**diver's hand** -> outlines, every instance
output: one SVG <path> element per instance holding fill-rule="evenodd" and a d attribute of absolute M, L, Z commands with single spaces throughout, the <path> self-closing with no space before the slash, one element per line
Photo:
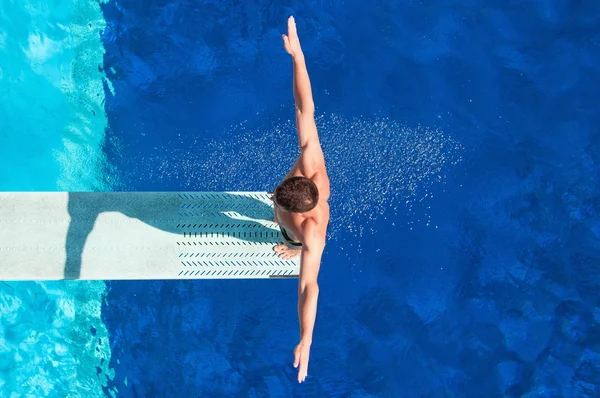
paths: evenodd
<path fill-rule="evenodd" d="M 301 340 L 294 350 L 294 367 L 298 368 L 299 365 L 298 378 L 298 382 L 301 383 L 306 379 L 309 359 L 310 353 L 310 343 Z"/>
<path fill-rule="evenodd" d="M 300 44 L 297 32 L 295 21 L 293 16 L 290 16 L 288 20 L 288 35 L 283 34 L 282 36 L 285 50 L 294 58 L 303 56 L 302 50 Z"/>

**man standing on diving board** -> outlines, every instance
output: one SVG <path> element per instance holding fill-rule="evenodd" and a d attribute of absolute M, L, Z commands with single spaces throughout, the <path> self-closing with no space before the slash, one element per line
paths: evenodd
<path fill-rule="evenodd" d="M 330 184 L 314 118 L 314 105 L 309 78 L 298 36 L 294 17 L 289 17 L 288 22 L 288 35 L 282 35 L 285 50 L 291 55 L 293 64 L 293 87 L 300 154 L 292 168 L 275 190 L 272 197 L 274 204 L 274 221 L 279 224 L 284 244 L 276 246 L 274 250 L 282 259 L 291 259 L 300 254 L 299 297 L 298 308 L 300 327 L 300 341 L 294 351 L 294 366 L 299 367 L 298 382 L 302 383 L 306 379 L 313 331 L 316 315 L 319 290 L 317 279 L 322 255 L 325 246 L 326 232 L 330 217 L 328 201 L 330 194 Z"/>

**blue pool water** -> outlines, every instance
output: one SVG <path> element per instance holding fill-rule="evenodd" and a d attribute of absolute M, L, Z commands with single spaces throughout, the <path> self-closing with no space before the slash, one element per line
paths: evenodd
<path fill-rule="evenodd" d="M 320 134 L 332 183 L 332 228 L 320 274 L 320 301 L 307 383 L 296 384 L 291 353 L 298 339 L 295 281 L 207 281 L 0 283 L 0 396 L 157 396 L 550 397 L 600 397 L 600 113 L 596 99 L 600 83 L 600 3 L 556 1 L 337 1 L 283 2 L 251 1 L 32 1 L 0 3 L 0 190 L 270 190 L 289 169 L 296 153 L 289 60 L 280 43 L 287 15 L 295 14 L 312 81 Z"/>

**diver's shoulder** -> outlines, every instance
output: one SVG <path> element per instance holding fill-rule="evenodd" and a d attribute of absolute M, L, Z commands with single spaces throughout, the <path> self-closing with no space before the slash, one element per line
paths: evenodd
<path fill-rule="evenodd" d="M 311 179 L 315 184 L 318 188 L 320 197 L 325 200 L 329 200 L 330 190 L 330 182 L 326 172 L 324 171 L 319 171 L 314 174 Z"/>
<path fill-rule="evenodd" d="M 317 216 L 306 219 L 303 225 L 303 230 L 305 242 L 308 239 L 312 241 L 312 243 L 316 245 L 320 242 L 324 244 L 326 236 L 326 232 L 328 223 L 326 218 Z"/>

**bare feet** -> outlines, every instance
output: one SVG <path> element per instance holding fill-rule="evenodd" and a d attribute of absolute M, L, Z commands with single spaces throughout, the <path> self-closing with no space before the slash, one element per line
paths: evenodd
<path fill-rule="evenodd" d="M 281 259 L 288 260 L 292 259 L 299 255 L 301 251 L 301 249 L 293 249 L 288 247 L 284 244 L 280 244 L 276 246 L 275 245 L 274 250 Z"/>

